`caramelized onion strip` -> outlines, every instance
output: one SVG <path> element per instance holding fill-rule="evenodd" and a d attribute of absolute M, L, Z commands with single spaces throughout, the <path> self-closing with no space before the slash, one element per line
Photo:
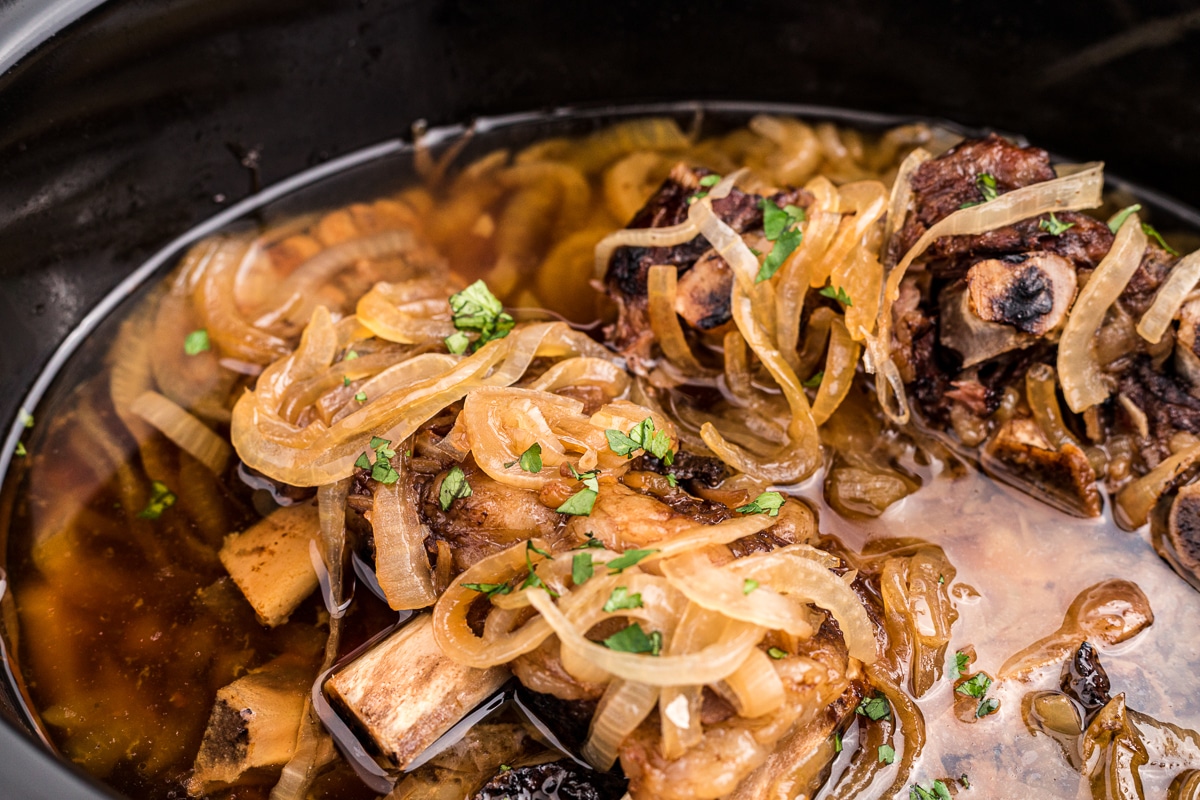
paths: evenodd
<path fill-rule="evenodd" d="M 647 283 L 650 321 L 654 336 L 667 358 L 690 375 L 696 376 L 710 374 L 708 370 L 701 365 L 689 347 L 675 309 L 677 269 L 674 265 L 654 265 L 649 268 Z"/>
<path fill-rule="evenodd" d="M 1130 483 L 1120 490 L 1115 499 L 1116 518 L 1121 527 L 1131 530 L 1141 527 L 1147 522 L 1151 510 L 1162 494 L 1185 472 L 1200 460 L 1200 445 L 1192 445 L 1165 459 L 1145 475 Z"/>
<path fill-rule="evenodd" d="M 1156 294 L 1152 304 L 1142 317 L 1137 326 L 1137 332 L 1147 341 L 1157 345 L 1172 321 L 1178 314 L 1187 297 L 1200 283 L 1200 249 L 1183 257 L 1172 268 L 1166 279 Z"/>
<path fill-rule="evenodd" d="M 202 463 L 217 476 L 222 475 L 232 453 L 229 444 L 195 417 L 164 396 L 154 391 L 147 391 L 138 396 L 130 406 L 130 411 L 158 430 L 187 453 Z"/>
<path fill-rule="evenodd" d="M 861 347 L 852 337 L 846 326 L 841 319 L 834 319 L 831 324 L 828 352 L 822 379 L 812 407 L 812 414 L 815 424 L 820 426 L 828 420 L 849 393 L 855 374 Z"/>

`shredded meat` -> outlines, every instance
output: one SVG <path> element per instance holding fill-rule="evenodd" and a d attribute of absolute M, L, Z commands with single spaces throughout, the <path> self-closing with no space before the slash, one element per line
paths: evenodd
<path fill-rule="evenodd" d="M 1150 435 L 1138 442 L 1140 453 L 1147 466 L 1152 467 L 1170 454 L 1169 442 L 1178 430 L 1200 435 L 1200 400 L 1189 393 L 1187 385 L 1174 375 L 1155 369 L 1148 357 L 1140 356 L 1131 360 L 1131 366 L 1120 375 L 1118 392 L 1126 396 L 1145 414 Z"/>
<path fill-rule="evenodd" d="M 661 460 L 647 452 L 633 460 L 630 469 L 655 472 L 661 474 L 673 474 L 679 482 L 696 481 L 707 488 L 716 488 L 730 475 L 730 468 L 716 457 L 695 455 L 680 448 L 675 454 L 673 462 L 670 466 L 663 464 Z"/>

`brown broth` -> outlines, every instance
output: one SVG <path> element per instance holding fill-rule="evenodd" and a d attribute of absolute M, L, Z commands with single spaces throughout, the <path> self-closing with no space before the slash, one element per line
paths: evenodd
<path fill-rule="evenodd" d="M 285 651 L 306 654 L 316 670 L 324 640 L 324 613 L 315 594 L 279 629 L 263 629 L 214 557 L 226 532 L 241 530 L 258 516 L 250 490 L 230 475 L 218 482 L 160 438 L 154 446 L 188 491 L 156 523 L 138 519 L 128 505 L 129 482 L 148 482 L 109 401 L 105 374 L 98 363 L 54 418 L 45 421 L 26 465 L 26 480 L 11 522 L 8 567 L 20 622 L 19 661 L 31 700 L 63 754 L 135 798 L 184 797 L 179 781 L 191 767 L 217 689 Z M 1148 594 L 1157 621 L 1130 643 L 1101 652 L 1115 692 L 1125 692 L 1130 707 L 1185 727 L 1200 728 L 1200 697 L 1193 690 L 1200 663 L 1196 612 L 1200 598 L 1157 557 L 1143 534 L 1121 532 L 1111 521 L 1070 518 L 967 467 L 953 477 L 942 463 L 906 465 L 924 486 L 873 521 L 840 518 L 824 501 L 819 475 L 796 492 L 820 510 L 821 528 L 856 550 L 875 538 L 919 537 L 941 545 L 959 572 L 952 588 L 960 615 L 949 651 L 973 645 L 979 655 L 975 667 L 994 674 L 1007 657 L 1058 627 L 1069 601 L 1084 587 L 1113 576 L 1133 580 Z M 1022 696 L 1031 689 L 1055 686 L 1058 668 L 1050 668 L 1027 683 L 996 683 L 990 694 L 1002 701 L 999 713 L 969 725 L 954 717 L 952 685 L 945 679 L 920 702 L 930 739 L 912 777 L 919 782 L 966 773 L 984 798 L 1090 797 L 1085 780 L 1067 764 L 1054 741 L 1028 733 L 1020 714 Z M 533 274 L 539 263 L 573 270 L 590 261 L 590 246 L 602 232 L 625 223 L 595 200 L 570 230 L 540 230 L 530 243 L 520 281 L 504 295 L 509 305 L 540 305 L 579 321 L 591 321 L 599 305 L 580 295 L 587 283 L 557 286 Z M 471 219 L 535 214 L 541 199 L 503 194 L 471 204 L 463 195 L 442 198 L 430 217 L 431 235 L 467 279 L 486 272 L 499 256 L 488 236 L 460 236 L 455 217 L 468 205 Z M 351 613 L 343 652 L 390 623 L 392 615 L 360 589 Z M 319 796 L 345 798 L 373 796 L 342 768 L 318 783 Z M 221 792 L 221 798 L 266 798 L 269 785 Z M 348 213 L 329 213 L 319 222 L 332 231 Z M 1148 796 L 1165 789 L 1147 769 Z M 561 265 L 548 258 L 557 243 Z M 592 181 L 593 197 L 602 197 L 598 180 Z"/>

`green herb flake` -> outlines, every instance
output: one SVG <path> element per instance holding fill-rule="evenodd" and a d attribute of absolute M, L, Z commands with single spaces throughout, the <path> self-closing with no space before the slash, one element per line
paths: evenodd
<path fill-rule="evenodd" d="M 586 541 L 577 548 L 574 549 L 606 549 L 604 543 L 598 539 L 595 538 L 593 533 L 588 532 Z"/>
<path fill-rule="evenodd" d="M 376 463 L 372 466 L 371 476 L 375 481 L 387 485 L 395 484 L 399 478 L 399 473 L 384 459 L 377 459 Z"/>
<path fill-rule="evenodd" d="M 342 361 L 348 361 L 353 360 L 359 358 L 359 354 L 353 350 L 348 350 L 345 354 Z"/>
<path fill-rule="evenodd" d="M 464 354 L 471 344 L 469 337 L 463 331 L 458 331 L 445 338 L 444 343 L 451 354 L 458 355 Z"/>
<path fill-rule="evenodd" d="M 984 202 L 989 202 L 994 200 L 998 197 L 997 182 L 995 177 L 989 173 L 981 173 L 976 178 L 976 186 L 982 197 Z"/>
<path fill-rule="evenodd" d="M 678 480 L 676 476 L 672 473 L 667 473 L 666 477 L 668 484 L 672 489 L 678 486 Z"/>
<path fill-rule="evenodd" d="M 969 656 L 961 651 L 956 651 L 954 658 L 954 662 L 950 667 L 949 676 L 952 681 L 955 681 L 964 674 L 969 664 Z"/>
<path fill-rule="evenodd" d="M 356 467 L 362 469 L 371 469 L 372 465 L 368 455 L 364 452 L 359 456 L 354 465 Z"/>
<path fill-rule="evenodd" d="M 1157 242 L 1159 246 L 1171 255 L 1177 257 L 1180 255 L 1179 251 L 1170 246 L 1156 229 L 1148 223 L 1142 223 L 1142 231 L 1149 237 Z"/>
<path fill-rule="evenodd" d="M 647 557 L 659 551 L 655 549 L 633 549 L 625 551 L 617 558 L 607 563 L 610 575 L 618 574 L 629 568 L 634 566 Z"/>
<path fill-rule="evenodd" d="M 819 371 L 802 383 L 803 387 L 814 389 L 819 387 L 823 380 L 824 375 L 824 371 Z"/>
<path fill-rule="evenodd" d="M 18 441 L 15 448 L 15 455 L 18 457 L 24 457 L 28 454 L 25 446 L 23 442 Z"/>
<path fill-rule="evenodd" d="M 964 773 L 960 776 L 959 780 L 963 787 L 967 789 L 971 789 L 971 785 L 967 774 Z"/>
<path fill-rule="evenodd" d="M 831 285 L 823 288 L 819 291 L 820 295 L 837 301 L 847 307 L 853 307 L 853 303 L 851 298 L 846 292 L 843 287 L 834 287 Z"/>
<path fill-rule="evenodd" d="M 549 560 L 553 560 L 553 556 L 551 552 L 540 548 L 534 544 L 532 538 L 526 542 L 526 549 L 527 559 L 530 559 L 530 554 L 535 553 Z"/>
<path fill-rule="evenodd" d="M 1140 211 L 1143 207 L 1139 204 L 1134 204 L 1124 208 L 1111 217 L 1107 224 L 1112 233 L 1117 233 L 1130 216 Z"/>
<path fill-rule="evenodd" d="M 788 656 L 788 652 L 773 646 L 768 648 L 767 652 L 770 657 L 777 660 L 782 659 Z"/>
<path fill-rule="evenodd" d="M 349 377 L 344 375 L 343 380 L 343 386 L 348 387 L 351 385 L 351 381 Z"/>
<path fill-rule="evenodd" d="M 841 753 L 843 750 L 843 745 L 842 738 L 840 732 L 834 732 L 834 753 Z"/>
<path fill-rule="evenodd" d="M 958 693 L 978 699 L 982 699 L 991 685 L 992 681 L 985 673 L 981 672 L 976 674 L 955 689 Z"/>
<path fill-rule="evenodd" d="M 499 768 L 501 772 L 508 772 L 512 769 L 509 765 L 505 764 L 501 764 Z"/>
<path fill-rule="evenodd" d="M 558 593 L 545 584 L 543 580 L 531 568 L 527 577 L 520 587 L 521 589 L 534 588 L 539 588 L 544 590 L 552 597 L 559 597 Z"/>
<path fill-rule="evenodd" d="M 787 259 L 801 244 L 803 237 L 803 232 L 798 229 L 784 231 L 774 242 L 772 249 L 763 261 L 755 278 L 755 284 L 768 280 L 775 275 Z"/>
<path fill-rule="evenodd" d="M 487 583 L 465 583 L 461 585 L 467 589 L 485 594 L 489 597 L 508 594 L 512 591 L 512 587 L 507 584 Z"/>
<path fill-rule="evenodd" d="M 999 706 L 999 702 L 994 698 L 984 698 L 979 704 L 976 711 L 976 718 L 981 718 L 995 712 Z"/>
<path fill-rule="evenodd" d="M 1057 218 L 1053 212 L 1050 212 L 1047 218 L 1040 220 L 1038 225 L 1039 229 L 1045 231 L 1053 236 L 1059 236 L 1067 230 L 1075 226 L 1075 223 L 1064 223 Z"/>
<path fill-rule="evenodd" d="M 572 465 L 567 464 L 574 478 L 584 484 L 585 487 L 597 493 L 599 489 L 598 479 L 599 470 L 594 470 L 584 473 L 579 473 Z"/>
<path fill-rule="evenodd" d="M 661 460 L 667 467 L 674 463 L 674 452 L 671 448 L 670 436 L 664 431 L 656 430 L 653 418 L 647 417 L 631 429 L 627 434 L 614 429 L 607 429 L 605 433 L 610 449 L 616 454 L 632 458 L 635 451 L 641 449 Z"/>
<path fill-rule="evenodd" d="M 19 415 L 21 422 L 26 429 L 32 429 L 34 426 L 34 415 L 22 407 L 20 410 Z"/>
<path fill-rule="evenodd" d="M 614 634 L 603 640 L 603 644 L 611 650 L 632 653 L 648 653 L 655 656 L 660 655 L 662 648 L 662 634 L 656 631 L 648 635 L 636 621 L 628 627 Z"/>
<path fill-rule="evenodd" d="M 590 579 L 594 573 L 594 565 L 592 553 L 585 552 L 574 554 L 572 561 L 572 578 L 575 586 L 580 586 Z"/>
<path fill-rule="evenodd" d="M 870 697 L 863 699 L 855 710 L 857 714 L 866 716 L 873 721 L 877 721 L 885 719 L 889 719 L 891 715 L 890 706 L 885 696 L 879 693 L 877 693 Z"/>
<path fill-rule="evenodd" d="M 603 611 L 607 613 L 613 613 L 620 610 L 634 609 L 643 607 L 642 597 L 640 593 L 629 593 L 628 588 L 623 586 L 618 586 L 613 589 L 608 599 L 603 606 Z"/>
<path fill-rule="evenodd" d="M 736 509 L 741 514 L 766 513 L 773 517 L 778 516 L 779 510 L 785 502 L 785 498 L 781 493 L 774 491 L 769 491 L 761 494 L 753 501 Z"/>
<path fill-rule="evenodd" d="M 365 403 L 368 399 L 365 392 L 359 392 L 354 395 L 355 400 L 360 403 Z"/>
<path fill-rule="evenodd" d="M 453 295 L 449 299 L 455 328 L 460 331 L 473 331 L 480 333 L 476 348 L 493 340 L 506 337 L 516 324 L 513 317 L 503 310 L 503 306 L 482 280 L 478 280 L 465 289 Z"/>
<path fill-rule="evenodd" d="M 517 462 L 522 470 L 528 473 L 538 473 L 541 471 L 543 464 L 541 456 L 542 449 L 540 443 L 534 442 L 522 453 Z M 506 467 L 511 465 L 506 464 Z"/>
<path fill-rule="evenodd" d="M 569 498 L 555 510 L 560 513 L 576 516 L 590 516 L 599 492 L 589 488 L 584 488 Z"/>
<path fill-rule="evenodd" d="M 878 747 L 878 762 L 890 765 L 894 763 L 895 755 L 895 749 L 889 745 L 885 744 Z"/>
<path fill-rule="evenodd" d="M 699 185 L 703 187 L 710 188 L 718 184 L 722 180 L 722 176 L 717 174 L 711 174 L 703 177 L 699 180 Z"/>
<path fill-rule="evenodd" d="M 449 471 L 441 484 L 439 491 L 439 503 L 442 511 L 448 511 L 454 500 L 471 496 L 472 490 L 462 469 L 455 465 Z"/>
<path fill-rule="evenodd" d="M 935 780 L 928 789 L 915 784 L 911 787 L 909 796 L 910 800 L 953 800 L 944 782 L 940 780 Z"/>
<path fill-rule="evenodd" d="M 174 505 L 177 499 L 175 494 L 162 482 L 156 480 L 151 483 L 151 497 L 146 507 L 137 514 L 139 518 L 151 520 L 158 520 L 166 509 Z"/>
<path fill-rule="evenodd" d="M 748 578 L 743 581 L 743 594 L 748 595 L 759 588 L 759 582 L 750 578 Z"/>
<path fill-rule="evenodd" d="M 211 346 L 208 333 L 206 329 L 198 329 L 187 334 L 184 341 L 184 353 L 189 356 L 194 356 L 210 350 Z"/>
<path fill-rule="evenodd" d="M 616 455 L 623 455 L 628 458 L 632 458 L 632 453 L 640 448 L 639 443 L 634 441 L 630 436 L 616 429 L 607 429 L 605 433 L 610 448 Z"/>
<path fill-rule="evenodd" d="M 802 208 L 790 204 L 781 209 L 773 200 L 764 197 L 760 199 L 758 206 L 763 212 L 764 221 L 763 225 L 764 235 L 769 241 L 776 242 L 785 234 L 795 229 L 798 223 L 805 220 L 805 213 Z"/>

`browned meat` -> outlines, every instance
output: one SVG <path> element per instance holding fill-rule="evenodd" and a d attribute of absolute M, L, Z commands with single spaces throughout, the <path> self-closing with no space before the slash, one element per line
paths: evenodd
<path fill-rule="evenodd" d="M 1155 294 L 1177 260 L 1174 256 L 1151 241 L 1138 268 L 1134 273 L 1118 301 L 1124 309 L 1135 318 L 1140 318 L 1153 302 Z"/>
<path fill-rule="evenodd" d="M 507 547 L 513 543 L 534 536 L 555 539 L 561 534 L 560 522 L 564 516 L 538 502 L 538 492 L 511 487 L 493 480 L 484 473 L 468 458 L 461 466 L 472 489 L 472 495 L 454 501 L 448 510 L 443 511 L 439 503 L 438 495 L 444 474 L 424 484 L 422 493 L 421 516 L 432 533 L 425 547 L 436 552 L 436 540 L 441 539 L 452 544 L 456 570 L 462 570 L 484 557 Z"/>
<path fill-rule="evenodd" d="M 897 239 L 898 250 L 892 253 L 897 259 L 929 228 L 966 204 L 983 200 L 977 181 L 982 174 L 991 175 L 995 180 L 997 192 L 1001 193 L 1054 178 L 1055 174 L 1050 165 L 1048 153 L 1036 147 L 1020 148 L 994 133 L 984 139 L 964 141 L 940 157 L 926 162 L 913 173 L 914 212 L 906 222 Z"/>
<path fill-rule="evenodd" d="M 731 267 L 715 251 L 709 250 L 687 271 L 679 277 L 675 310 L 689 325 L 699 330 L 711 330 L 731 320 L 730 299 L 734 277 Z"/>
<path fill-rule="evenodd" d="M 631 464 L 631 470 L 655 472 L 661 474 L 673 474 L 679 482 L 695 481 L 708 488 L 716 488 L 731 474 L 729 468 L 716 457 L 695 455 L 681 449 L 676 452 L 672 465 L 668 466 L 651 454 L 645 453 L 634 460 Z"/>
<path fill-rule="evenodd" d="M 514 673 L 523 686 L 536 693 L 554 697 L 564 701 L 588 701 L 593 703 L 598 700 L 606 688 L 604 684 L 581 682 L 567 673 L 561 661 L 558 637 L 550 637 L 534 650 L 517 657 L 510 665 Z"/>
<path fill-rule="evenodd" d="M 1139 441 L 1140 453 L 1147 467 L 1152 467 L 1169 454 L 1169 443 L 1175 432 L 1184 431 L 1200 435 L 1200 400 L 1189 393 L 1187 385 L 1177 377 L 1162 370 L 1155 370 L 1149 357 L 1141 356 L 1131 359 L 1131 365 L 1119 377 L 1119 393 L 1124 395 L 1145 414 L 1150 436 Z"/>
<path fill-rule="evenodd" d="M 1168 560 L 1178 569 L 1186 572 L 1185 578 L 1195 585 L 1200 583 L 1200 484 L 1192 483 L 1180 489 L 1170 507 L 1166 537 L 1173 552 Z"/>
<path fill-rule="evenodd" d="M 1099 263 L 1111 248 L 1114 236 L 1105 223 L 1081 213 L 1067 211 L 1055 215 L 1059 222 L 1072 226 L 1056 237 L 1040 226 L 1048 217 L 1036 217 L 974 236 L 944 237 L 936 241 L 927 252 L 927 257 L 934 262 L 933 269 L 940 275 L 958 276 L 972 260 L 1022 252 L 1048 252 L 1066 259 L 1078 269 L 1092 269 Z"/>
<path fill-rule="evenodd" d="M 688 279 L 687 274 L 711 247 L 701 235 L 688 242 L 672 247 L 621 247 L 614 252 L 605 277 L 606 290 L 619 306 L 618 322 L 607 332 L 607 339 L 615 348 L 636 360 L 649 358 L 651 344 L 647 306 L 647 273 L 653 265 L 674 265 L 680 270 L 679 306 L 689 324 L 699 329 L 714 328 L 730 319 L 728 288 L 722 298 L 715 296 L 722 281 L 722 266 L 728 274 L 728 265 L 709 263 L 699 278 Z M 675 167 L 662 186 L 630 223 L 629 228 L 669 227 L 683 222 L 687 218 L 688 198 L 702 190 L 698 182 L 709 171 L 690 167 L 681 163 Z M 762 212 L 759 208 L 760 196 L 735 189 L 726 197 L 713 201 L 713 211 L 737 232 L 741 233 L 762 227 Z M 806 207 L 813 198 L 804 190 L 789 190 L 771 196 L 780 207 L 790 204 Z"/>
<path fill-rule="evenodd" d="M 530 689 L 522 683 L 516 690 L 517 697 L 528 710 L 548 727 L 571 752 L 578 752 L 586 741 L 592 719 L 596 710 L 597 702 L 587 700 L 563 700 L 551 694 L 544 694 Z M 605 687 L 600 685 L 601 694 Z"/>
<path fill-rule="evenodd" d="M 1095 474 L 1084 453 L 1072 444 L 1056 451 L 1045 439 L 1036 422 L 1029 417 L 1015 417 L 1000 427 L 987 444 L 984 465 L 995 477 L 1014 484 L 1038 498 L 1067 512 L 1080 516 L 1099 516 L 1101 509 L 1101 498 L 1095 482 Z"/>
<path fill-rule="evenodd" d="M 618 800 L 625 791 L 625 781 L 618 776 L 596 772 L 566 759 L 549 763 L 514 767 L 500 772 L 473 796 L 471 800 L 534 800 L 538 798 L 557 798 L 561 800 Z"/>

